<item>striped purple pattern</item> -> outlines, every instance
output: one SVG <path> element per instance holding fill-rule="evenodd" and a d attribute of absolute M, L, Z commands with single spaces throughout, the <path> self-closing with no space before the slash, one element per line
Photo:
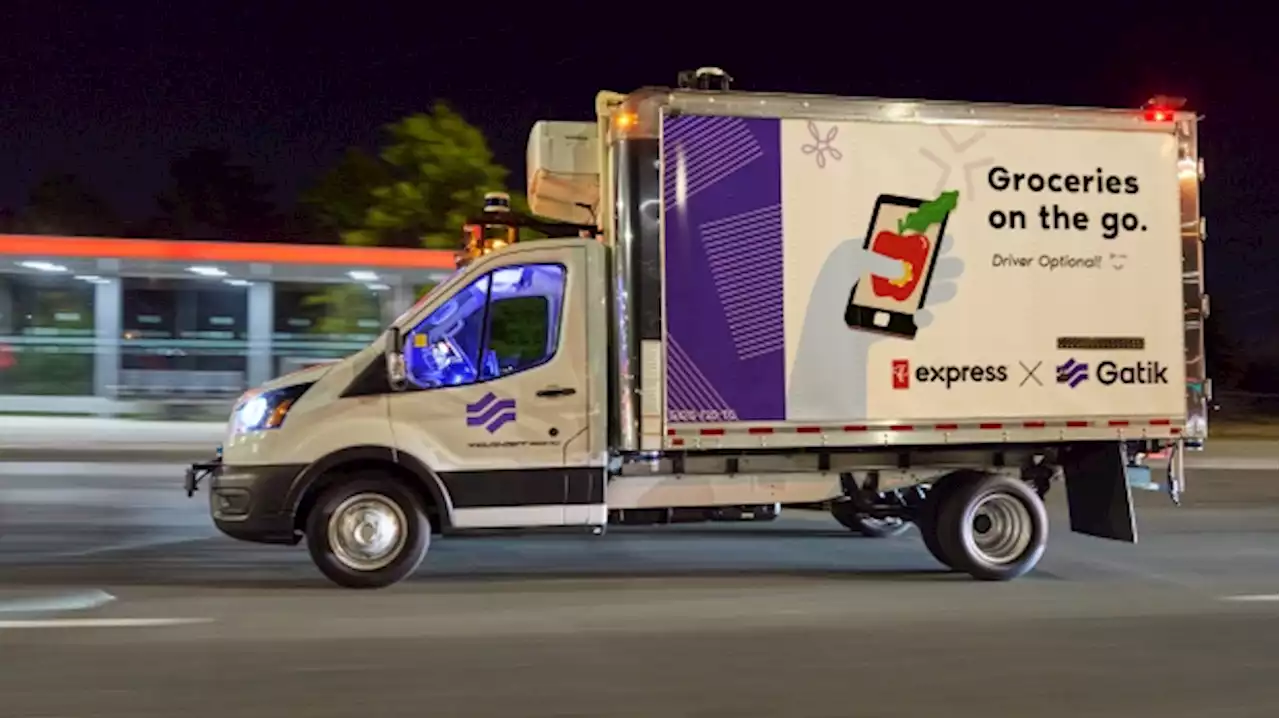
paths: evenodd
<path fill-rule="evenodd" d="M 681 199 L 686 201 L 762 157 L 763 151 L 744 120 L 734 117 L 684 116 L 668 119 L 664 125 L 664 164 L 675 171 L 665 172 L 664 185 L 665 208 L 670 209 Z"/>
<path fill-rule="evenodd" d="M 667 420 L 673 423 L 696 422 L 775 421 L 785 417 L 785 386 L 783 308 L 783 271 L 780 124 L 775 119 L 687 116 L 668 118 L 663 124 L 664 244 Z"/>
<path fill-rule="evenodd" d="M 775 204 L 704 223 L 698 228 L 716 289 L 738 358 L 744 360 L 782 351 L 784 347 L 783 295 L 778 289 L 783 282 L 782 222 L 781 204 Z"/>
<path fill-rule="evenodd" d="M 732 409 L 710 380 L 699 369 L 695 363 L 674 339 L 668 337 L 667 348 L 667 408 L 669 417 L 677 421 L 721 421 L 732 420 L 733 414 Z"/>

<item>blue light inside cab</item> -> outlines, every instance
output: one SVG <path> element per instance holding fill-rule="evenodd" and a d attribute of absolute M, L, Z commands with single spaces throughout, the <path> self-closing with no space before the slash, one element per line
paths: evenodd
<path fill-rule="evenodd" d="M 492 299 L 500 299 L 505 298 L 509 295 L 528 289 L 532 283 L 536 267 L 512 267 L 495 271 L 493 275 Z"/>
<path fill-rule="evenodd" d="M 476 280 L 430 314 L 425 320 L 406 335 L 405 357 L 407 374 L 413 383 L 423 388 L 464 385 L 474 382 L 483 375 L 493 377 L 499 375 L 499 357 L 487 350 L 481 358 L 486 303 L 522 296 L 540 296 L 546 298 L 550 306 L 559 308 L 564 288 L 564 269 L 559 265 L 528 265 L 498 269 Z M 488 368 L 483 373 L 476 360 Z M 555 331 L 555 323 L 550 323 L 551 331 Z"/>

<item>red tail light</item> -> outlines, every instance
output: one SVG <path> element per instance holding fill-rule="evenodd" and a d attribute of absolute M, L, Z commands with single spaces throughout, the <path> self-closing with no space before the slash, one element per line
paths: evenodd
<path fill-rule="evenodd" d="M 1184 98 L 1157 95 L 1146 102 L 1143 108 L 1145 120 L 1152 122 L 1169 122 L 1174 120 L 1177 111 L 1183 108 L 1186 102 Z"/>

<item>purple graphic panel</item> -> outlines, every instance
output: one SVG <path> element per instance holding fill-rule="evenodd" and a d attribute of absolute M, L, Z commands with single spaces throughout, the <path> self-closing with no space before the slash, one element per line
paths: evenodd
<path fill-rule="evenodd" d="M 785 419 L 785 390 L 781 200 L 781 173 L 778 120 L 685 116 L 666 119 L 663 127 L 664 173 L 668 422 L 772 421 Z"/>

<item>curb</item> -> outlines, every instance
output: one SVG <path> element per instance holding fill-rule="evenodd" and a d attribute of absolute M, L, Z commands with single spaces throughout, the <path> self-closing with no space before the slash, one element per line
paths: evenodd
<path fill-rule="evenodd" d="M 24 446 L 20 447 L 0 447 L 0 463 L 10 462 L 39 463 L 122 463 L 157 464 L 191 463 L 210 460 L 214 452 L 212 446 L 137 446 L 90 448 Z"/>

